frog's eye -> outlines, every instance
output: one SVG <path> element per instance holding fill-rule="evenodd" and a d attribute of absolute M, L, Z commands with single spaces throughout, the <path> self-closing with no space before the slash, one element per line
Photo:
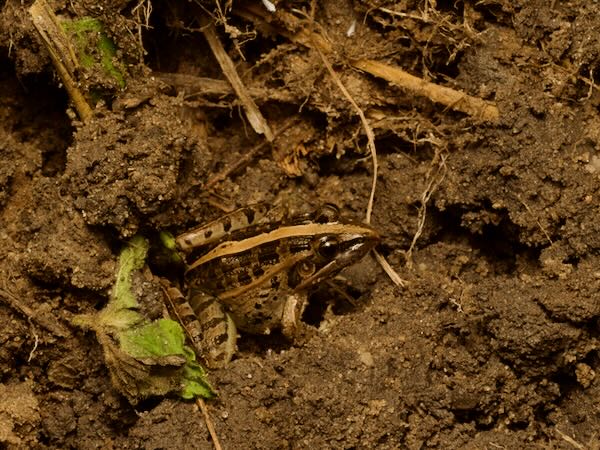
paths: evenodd
<path fill-rule="evenodd" d="M 340 212 L 336 205 L 330 203 L 326 203 L 316 212 L 315 217 L 315 222 L 320 223 L 325 223 L 336 222 L 339 218 Z"/>
<path fill-rule="evenodd" d="M 315 264 L 309 261 L 304 261 L 299 264 L 298 263 L 297 270 L 296 268 L 298 274 L 301 278 L 305 278 L 311 275 L 315 272 Z"/>
<path fill-rule="evenodd" d="M 339 245 L 338 241 L 335 237 L 331 236 L 327 236 L 321 238 L 318 243 L 317 252 L 319 256 L 325 259 L 333 259 L 337 254 Z"/>

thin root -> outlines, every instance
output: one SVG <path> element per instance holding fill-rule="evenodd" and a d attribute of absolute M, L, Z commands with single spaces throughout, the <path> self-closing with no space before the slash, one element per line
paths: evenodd
<path fill-rule="evenodd" d="M 53 334 L 60 337 L 65 337 L 69 335 L 68 331 L 62 327 L 56 319 L 48 320 L 40 316 L 33 310 L 19 300 L 16 295 L 12 294 L 7 288 L 5 279 L 4 284 L 4 289 L 0 289 L 0 299 L 4 299 L 5 302 L 14 309 L 18 311 L 27 318 L 30 323 L 35 322 Z"/>
<path fill-rule="evenodd" d="M 559 434 L 561 438 L 570 444 L 574 447 L 581 450 L 584 450 L 586 447 L 580 443 L 576 441 L 568 435 L 563 432 L 559 429 L 555 427 L 555 431 Z"/>
<path fill-rule="evenodd" d="M 446 171 L 446 166 L 445 161 L 447 157 L 443 154 L 439 154 L 440 161 L 435 168 L 435 172 L 432 167 L 427 174 L 427 180 L 428 180 L 426 188 L 421 195 L 420 202 L 420 206 L 418 212 L 418 221 L 417 230 L 414 235 L 411 243 L 408 249 L 405 253 L 406 263 L 409 268 L 412 268 L 413 263 L 412 258 L 412 253 L 423 231 L 426 218 L 427 209 L 427 205 L 432 195 L 437 189 L 445 177 Z"/>

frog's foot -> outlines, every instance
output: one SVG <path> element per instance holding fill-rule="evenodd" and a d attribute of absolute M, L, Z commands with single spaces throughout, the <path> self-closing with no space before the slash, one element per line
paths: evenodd
<path fill-rule="evenodd" d="M 295 293 L 288 296 L 285 302 L 282 314 L 281 327 L 282 332 L 288 339 L 292 339 L 297 336 L 302 325 L 301 319 L 306 303 L 306 295 L 305 295 Z"/>
<path fill-rule="evenodd" d="M 230 361 L 236 350 L 237 330 L 234 322 L 224 309 L 217 299 L 207 294 L 200 292 L 193 292 L 190 297 L 189 303 L 194 313 L 197 330 L 190 333 L 195 341 L 194 343 L 197 348 L 200 347 L 201 356 L 210 368 L 218 368 L 226 366 Z"/>

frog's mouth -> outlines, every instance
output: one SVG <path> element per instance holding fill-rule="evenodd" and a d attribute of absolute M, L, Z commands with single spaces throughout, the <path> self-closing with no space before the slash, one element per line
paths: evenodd
<path fill-rule="evenodd" d="M 372 235 L 366 237 L 363 235 L 348 242 L 344 250 L 340 253 L 334 259 L 323 266 L 318 268 L 315 272 L 301 281 L 294 289 L 296 291 L 302 291 L 331 277 L 344 268 L 355 263 L 364 257 L 369 251 L 375 247 L 380 240 L 380 236 L 377 232 L 373 231 Z"/>

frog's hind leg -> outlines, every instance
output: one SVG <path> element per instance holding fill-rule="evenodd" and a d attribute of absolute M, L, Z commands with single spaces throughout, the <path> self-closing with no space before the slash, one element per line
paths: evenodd
<path fill-rule="evenodd" d="M 193 310 L 185 297 L 178 288 L 171 286 L 167 283 L 163 283 L 163 287 L 172 307 L 171 312 L 175 313 L 179 322 L 185 329 L 193 345 L 200 354 L 202 354 L 201 344 L 202 332 L 201 327 Z"/>
<path fill-rule="evenodd" d="M 214 297 L 199 291 L 192 291 L 190 295 L 189 306 L 194 317 L 194 331 L 190 333 L 196 347 L 200 347 L 200 354 L 210 368 L 218 368 L 223 367 L 229 363 L 236 349 L 237 332 L 235 324 L 231 318 L 225 311 L 220 302 Z"/>

